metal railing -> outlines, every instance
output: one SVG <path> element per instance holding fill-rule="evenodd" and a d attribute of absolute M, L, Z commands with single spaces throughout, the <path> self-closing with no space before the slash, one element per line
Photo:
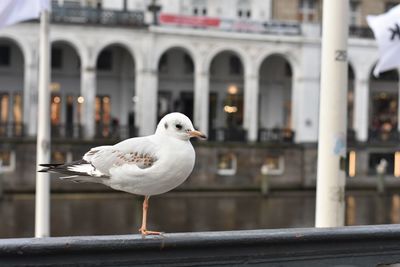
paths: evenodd
<path fill-rule="evenodd" d="M 52 22 L 57 23 L 65 23 L 86 24 L 112 26 L 116 25 L 123 26 L 127 26 L 142 27 L 146 26 L 144 20 L 144 12 L 140 11 L 131 11 L 109 10 L 100 9 L 96 8 L 84 7 L 66 7 L 55 5 L 52 6 L 51 18 Z"/>
<path fill-rule="evenodd" d="M 391 131 L 387 131 L 378 129 L 369 129 L 369 131 L 368 140 L 372 142 L 395 142 L 399 141 L 399 132 L 396 130 L 398 129 L 392 129 Z"/>
<path fill-rule="evenodd" d="M 295 134 L 292 130 L 288 129 L 276 128 L 271 129 L 261 128 L 263 129 L 259 129 L 258 140 L 261 142 L 282 142 L 293 143 Z"/>
<path fill-rule="evenodd" d="M 97 236 L 75 237 L 7 239 L 0 240 L 0 266 L 6 266 L 82 266 L 258 266 L 272 266 L 291 267 L 312 266 L 316 267 L 329 266 L 372 267 L 384 266 L 388 264 L 400 263 L 400 225 L 380 225 L 336 228 L 314 228 L 213 232 L 168 234 L 161 237 L 148 237 L 143 239 L 138 235 L 116 236 Z"/>
<path fill-rule="evenodd" d="M 71 125 L 60 124 L 56 125 L 51 125 L 51 136 L 54 138 L 81 138 L 83 135 L 83 128 L 81 125 L 77 124 Z"/>
<path fill-rule="evenodd" d="M 247 131 L 244 129 L 240 127 L 232 127 L 228 128 L 211 128 L 209 133 L 208 140 L 213 141 L 226 141 L 241 142 L 245 142 L 247 138 Z"/>
<path fill-rule="evenodd" d="M 23 137 L 24 135 L 24 125 L 21 123 L 0 123 L 0 137 L 7 137 L 11 138 L 16 137 Z"/>
<path fill-rule="evenodd" d="M 349 29 L 349 36 L 353 37 L 366 38 L 373 39 L 374 37 L 374 35 L 372 31 L 369 27 L 363 26 L 350 26 Z"/>
<path fill-rule="evenodd" d="M 137 135 L 137 129 L 133 127 L 123 126 L 116 126 L 96 125 L 95 134 L 95 139 L 106 139 L 110 138 L 115 139 L 126 139 Z M 77 124 L 71 125 L 57 124 L 59 125 L 51 125 L 51 134 L 53 138 L 72 139 L 78 139 L 84 136 L 85 127 L 81 125 Z"/>

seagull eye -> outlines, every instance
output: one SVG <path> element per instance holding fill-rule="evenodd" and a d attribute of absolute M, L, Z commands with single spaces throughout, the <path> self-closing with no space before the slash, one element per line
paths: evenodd
<path fill-rule="evenodd" d="M 181 130 L 182 129 L 182 125 L 181 124 L 177 124 L 175 125 L 178 130 Z"/>

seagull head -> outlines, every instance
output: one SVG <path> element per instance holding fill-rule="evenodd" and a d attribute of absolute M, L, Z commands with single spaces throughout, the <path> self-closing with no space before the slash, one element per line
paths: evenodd
<path fill-rule="evenodd" d="M 166 135 L 180 139 L 186 141 L 193 137 L 201 138 L 202 139 L 206 139 L 205 135 L 199 131 L 195 130 L 192 123 L 188 117 L 182 113 L 174 112 L 175 113 L 170 113 L 164 116 L 160 121 L 157 127 L 156 134 L 161 134 Z"/>

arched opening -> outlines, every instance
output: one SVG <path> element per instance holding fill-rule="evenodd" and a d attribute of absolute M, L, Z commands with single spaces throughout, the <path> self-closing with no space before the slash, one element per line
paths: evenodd
<path fill-rule="evenodd" d="M 23 133 L 23 101 L 29 101 L 29 99 L 23 99 L 24 85 L 24 59 L 23 54 L 19 46 L 11 40 L 7 39 L 0 39 L 0 136 L 21 136 Z"/>
<path fill-rule="evenodd" d="M 51 112 L 50 116 L 51 120 L 51 131 L 53 136 L 58 137 L 77 137 L 81 135 L 80 130 L 81 107 L 80 84 L 80 59 L 78 54 L 73 46 L 66 42 L 58 41 L 53 43 L 51 49 L 51 82 L 50 86 L 51 92 L 51 105 L 50 103 Z"/>
<path fill-rule="evenodd" d="M 355 140 L 354 121 L 354 94 L 355 80 L 355 76 L 354 71 L 351 65 L 349 63 L 348 68 L 348 80 L 347 101 L 347 123 L 348 139 L 353 141 Z"/>
<path fill-rule="evenodd" d="M 160 58 L 158 65 L 158 77 L 159 81 L 158 86 L 158 107 L 157 111 L 158 121 L 165 115 L 171 112 L 180 112 L 188 116 L 193 122 L 194 92 L 194 64 L 192 59 L 189 54 L 180 48 L 172 48 L 163 53 L 163 54 Z"/>
<path fill-rule="evenodd" d="M 95 110 L 96 136 L 101 138 L 110 137 L 123 139 L 137 135 L 137 130 L 135 126 L 135 121 L 134 106 L 137 100 L 135 96 L 135 63 L 133 57 L 126 48 L 119 45 L 111 45 L 102 50 L 97 59 L 96 67 L 97 79 L 97 93 L 95 101 Z"/>
<path fill-rule="evenodd" d="M 233 141 L 244 141 L 246 137 L 246 134 L 243 128 L 243 113 L 244 79 L 243 75 L 244 71 L 243 65 L 240 58 L 234 53 L 230 51 L 223 51 L 213 58 L 210 67 L 210 84 L 209 107 L 209 135 L 210 139 L 222 141 L 222 140 Z"/>
<path fill-rule="evenodd" d="M 398 116 L 398 102 L 399 76 L 397 70 L 392 70 L 380 74 L 378 78 L 374 77 L 371 71 L 370 78 L 370 94 L 369 98 L 370 103 L 369 107 L 369 139 L 375 141 L 393 141 L 397 140 Z"/>
<path fill-rule="evenodd" d="M 258 120 L 259 126 L 259 141 L 282 141 L 293 142 L 294 138 L 294 134 L 292 130 L 292 102 L 291 98 L 292 92 L 292 69 L 288 61 L 282 55 L 272 55 L 263 60 L 260 69 L 259 99 L 259 116 Z"/>

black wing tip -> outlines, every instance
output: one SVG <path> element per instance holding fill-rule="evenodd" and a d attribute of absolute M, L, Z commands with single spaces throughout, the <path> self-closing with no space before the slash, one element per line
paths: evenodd
<path fill-rule="evenodd" d="M 63 164 L 55 164 L 51 163 L 49 164 L 39 164 L 40 167 L 45 167 L 42 169 L 38 170 L 38 172 L 45 173 L 46 173 L 62 165 L 65 165 Z"/>
<path fill-rule="evenodd" d="M 39 164 L 39 166 L 44 167 L 55 167 L 63 165 L 64 164 L 55 164 L 52 163 L 48 164 Z"/>

